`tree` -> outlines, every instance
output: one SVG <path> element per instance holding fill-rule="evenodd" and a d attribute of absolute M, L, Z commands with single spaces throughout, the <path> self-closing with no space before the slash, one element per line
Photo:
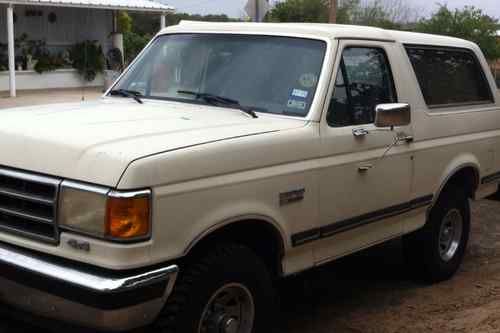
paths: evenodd
<path fill-rule="evenodd" d="M 279 3 L 269 12 L 265 19 L 266 21 L 275 22 L 308 22 L 327 23 L 329 20 L 329 0 L 288 0 Z"/>
<path fill-rule="evenodd" d="M 419 22 L 416 27 L 416 31 L 427 33 L 451 36 L 469 40 L 478 44 L 487 58 L 491 60 L 496 59 L 500 57 L 500 48 L 497 42 L 496 34 L 499 29 L 499 21 L 483 13 L 481 9 L 476 8 L 472 6 L 467 6 L 462 9 L 456 9 L 452 11 L 445 5 L 440 5 L 440 9 L 428 19 L 424 19 Z"/>
<path fill-rule="evenodd" d="M 127 12 L 123 11 L 119 11 L 117 19 L 118 31 L 121 33 L 126 33 L 131 31 L 132 29 L 133 21 L 132 19 Z"/>
<path fill-rule="evenodd" d="M 124 46 L 125 52 L 124 57 L 126 65 L 131 62 L 142 50 L 147 44 L 151 38 L 151 37 L 142 36 L 134 32 L 125 32 L 123 36 L 124 36 Z"/>
<path fill-rule="evenodd" d="M 351 0 L 347 4 L 348 15 L 350 24 L 372 26 L 388 29 L 403 29 L 405 25 L 411 22 L 415 22 L 418 18 L 419 12 L 417 8 L 411 6 L 404 0 L 375 0 L 362 2 L 359 0 Z"/>
<path fill-rule="evenodd" d="M 359 25 L 376 26 L 384 28 L 400 28 L 402 24 L 417 20 L 419 11 L 408 5 L 405 0 L 373 0 L 360 2 L 362 0 L 349 0 L 342 1 L 341 5 L 337 10 L 337 24 L 352 24 Z M 314 22 L 325 23 L 329 21 L 329 12 L 330 0 L 286 0 L 286 1 L 278 3 L 268 15 L 266 20 L 274 22 Z"/>

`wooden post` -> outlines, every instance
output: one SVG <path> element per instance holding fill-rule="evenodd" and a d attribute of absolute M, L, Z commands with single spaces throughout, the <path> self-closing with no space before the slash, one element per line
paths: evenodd
<path fill-rule="evenodd" d="M 8 51 L 9 75 L 10 97 L 16 97 L 16 88 L 15 65 L 15 59 L 14 24 L 14 18 L 13 5 L 9 4 L 7 8 L 7 17 Z"/>
<path fill-rule="evenodd" d="M 330 11 L 329 22 L 333 24 L 335 24 L 337 21 L 337 9 L 338 5 L 337 4 L 337 0 L 330 0 Z"/>

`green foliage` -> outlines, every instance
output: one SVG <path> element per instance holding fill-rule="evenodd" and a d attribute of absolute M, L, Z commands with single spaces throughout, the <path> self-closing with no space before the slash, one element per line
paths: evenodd
<path fill-rule="evenodd" d="M 431 18 L 422 20 L 416 25 L 416 30 L 420 32 L 435 34 L 446 35 L 466 39 L 474 42 L 478 44 L 488 59 L 495 59 L 500 57 L 500 47 L 497 41 L 496 34 L 499 29 L 499 21 L 483 13 L 482 10 L 471 6 L 467 6 L 462 9 L 457 9 L 452 11 L 442 4 L 438 11 L 433 14 Z"/>
<path fill-rule="evenodd" d="M 131 16 L 126 12 L 122 11 L 120 11 L 117 18 L 118 32 L 123 33 L 131 32 L 132 30 L 133 20 Z"/>
<path fill-rule="evenodd" d="M 27 34 L 23 34 L 15 40 L 16 49 L 21 51 L 24 69 L 28 68 L 28 62 L 32 61 L 36 62 L 34 69 L 37 73 L 41 74 L 45 72 L 52 71 L 61 68 L 66 64 L 62 56 L 63 55 L 52 55 L 48 49 L 45 40 L 30 40 Z"/>
<path fill-rule="evenodd" d="M 337 24 L 350 24 L 370 26 L 375 26 L 390 29 L 396 29 L 401 28 L 402 24 L 414 16 L 415 12 L 413 8 L 408 6 L 404 0 L 374 0 L 368 1 L 352 0 L 342 1 L 342 5 L 337 9 Z M 266 21 L 277 22 L 313 22 L 326 23 L 329 19 L 329 0 L 287 0 L 276 5 L 266 17 Z"/>
<path fill-rule="evenodd" d="M 98 45 L 96 41 L 85 41 L 80 43 L 75 44 L 70 50 L 70 59 L 71 59 L 73 68 L 77 69 L 78 73 L 86 80 L 90 82 L 94 80 L 98 74 L 103 72 L 105 67 L 105 61 L 102 49 L 100 45 Z"/>
<path fill-rule="evenodd" d="M 377 0 L 370 2 L 366 3 L 362 7 L 359 0 L 353 0 L 350 4 L 350 23 L 352 24 L 368 26 L 380 27 L 386 29 L 398 29 L 402 26 L 391 17 L 391 13 L 387 9 L 387 8 L 381 0 Z"/>
<path fill-rule="evenodd" d="M 38 57 L 36 65 L 34 66 L 34 70 L 39 74 L 41 74 L 45 72 L 53 71 L 60 68 L 64 67 L 65 63 L 64 58 L 60 55 L 52 56 L 51 54 L 47 52 Z"/>
<path fill-rule="evenodd" d="M 141 51 L 147 44 L 151 38 L 150 36 L 143 36 L 138 34 L 134 32 L 128 32 L 123 35 L 124 39 L 125 57 L 125 62 L 130 63 Z"/>
<path fill-rule="evenodd" d="M 279 3 L 270 11 L 266 17 L 266 21 L 275 22 L 315 22 L 324 23 L 328 22 L 329 16 L 329 1 L 325 0 L 288 0 Z"/>

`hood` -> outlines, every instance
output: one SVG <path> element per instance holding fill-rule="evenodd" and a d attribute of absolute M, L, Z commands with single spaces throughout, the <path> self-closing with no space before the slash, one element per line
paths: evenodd
<path fill-rule="evenodd" d="M 304 125 L 304 121 L 270 116 L 264 116 L 254 119 L 237 110 L 182 103 L 157 101 L 146 101 L 141 105 L 130 99 L 114 98 L 105 98 L 95 102 L 41 106 L 0 110 L 0 165 L 71 179 L 114 187 L 129 164 L 140 158 L 183 148 L 242 137 L 300 127 Z"/>

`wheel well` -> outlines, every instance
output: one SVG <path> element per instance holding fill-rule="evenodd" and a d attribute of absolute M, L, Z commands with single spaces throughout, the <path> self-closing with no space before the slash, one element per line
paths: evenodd
<path fill-rule="evenodd" d="M 194 256 L 202 255 L 211 249 L 216 244 L 225 243 L 236 243 L 244 245 L 253 250 L 255 254 L 261 258 L 275 278 L 283 275 L 281 262 L 284 254 L 284 243 L 279 230 L 269 222 L 258 220 L 242 220 L 222 227 L 207 235 L 194 245 L 187 255 L 188 258 Z"/>
<path fill-rule="evenodd" d="M 455 172 L 446 182 L 441 192 L 442 193 L 447 187 L 452 186 L 457 186 L 465 189 L 468 197 L 473 198 L 475 197 L 475 193 L 479 185 L 479 174 L 476 168 L 472 167 L 473 166 L 469 166 L 460 169 Z"/>

